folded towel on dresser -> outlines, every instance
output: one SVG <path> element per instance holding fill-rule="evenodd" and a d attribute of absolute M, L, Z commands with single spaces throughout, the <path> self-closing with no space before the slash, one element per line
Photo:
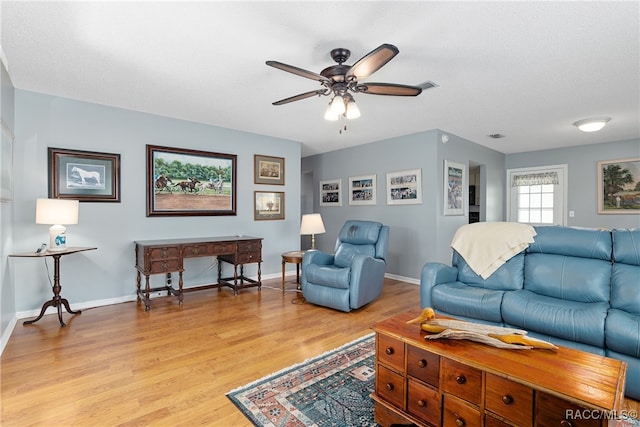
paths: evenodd
<path fill-rule="evenodd" d="M 534 243 L 535 230 L 531 225 L 511 222 L 478 222 L 460 227 L 456 232 L 452 240 L 451 247 L 461 255 L 472 270 L 485 280 L 512 257 L 528 247 L 530 243 Z"/>

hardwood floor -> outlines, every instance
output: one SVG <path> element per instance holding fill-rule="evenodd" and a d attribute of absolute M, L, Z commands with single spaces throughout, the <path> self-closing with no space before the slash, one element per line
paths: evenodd
<path fill-rule="evenodd" d="M 283 296 L 279 279 L 266 281 L 261 292 L 254 288 L 242 291 L 237 297 L 229 289 L 188 292 L 181 308 L 173 298 L 155 299 L 149 312 L 134 302 L 85 310 L 78 316 L 63 315 L 68 327 L 60 328 L 56 315 L 48 315 L 33 325 L 25 326 L 19 321 L 3 353 L 0 363 L 2 426 L 195 426 L 251 426 L 247 420 L 225 395 L 228 391 L 367 334 L 374 323 L 404 311 L 419 308 L 419 286 L 386 279 L 382 297 L 362 309 L 347 314 L 305 303 L 297 297 L 291 282 Z M 638 413 L 638 402 L 626 400 L 625 407 Z"/>
<path fill-rule="evenodd" d="M 1 357 L 1 426 L 109 426 L 130 425 L 187 426 L 200 425 L 223 426 L 251 426 L 248 421 L 225 396 L 226 392 L 281 369 L 322 353 L 371 332 L 370 326 L 378 321 L 404 311 L 419 308 L 419 286 L 386 279 L 382 297 L 362 309 L 347 314 L 306 303 L 297 297 L 294 284 L 290 283 L 284 296 L 278 280 L 265 281 L 262 290 L 246 289 L 236 296 L 228 289 L 199 291 L 185 294 L 184 305 L 180 308 L 174 298 L 155 299 L 150 312 L 133 302 L 85 310 L 78 316 L 63 315 L 68 327 L 60 328 L 56 315 L 47 315 L 34 325 L 23 326 L 20 319 Z"/>

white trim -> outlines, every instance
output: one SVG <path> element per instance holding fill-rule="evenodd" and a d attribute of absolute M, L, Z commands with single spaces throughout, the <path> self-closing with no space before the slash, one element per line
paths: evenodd
<path fill-rule="evenodd" d="M 10 338 L 17 323 L 17 319 L 15 316 L 9 323 L 6 328 L 0 339 L 0 354 L 1 356 Z"/>
<path fill-rule="evenodd" d="M 416 285 L 420 285 L 420 279 L 411 278 L 397 275 L 393 274 L 386 273 L 384 277 L 394 280 L 396 280 Z"/>
<path fill-rule="evenodd" d="M 0 46 L 0 60 L 4 66 L 7 71 L 8 74 L 9 72 L 9 67 L 7 59 L 1 45 Z"/>
<path fill-rule="evenodd" d="M 562 224 L 558 225 L 567 225 L 568 221 L 568 164 L 559 164 L 557 165 L 553 165 L 508 169 L 506 171 L 506 194 L 505 217 L 507 221 L 511 221 L 511 175 L 515 173 L 515 174 L 531 172 L 535 171 L 556 169 L 562 171 L 563 177 L 562 184 L 560 184 L 560 189 L 563 200 L 563 205 L 561 215 Z"/>

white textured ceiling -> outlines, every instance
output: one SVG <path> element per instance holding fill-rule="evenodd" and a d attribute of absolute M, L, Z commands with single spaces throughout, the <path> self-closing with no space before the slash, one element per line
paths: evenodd
<path fill-rule="evenodd" d="M 242 130 L 301 142 L 303 156 L 437 128 L 505 153 L 509 153 L 640 138 L 640 2 L 447 2 L 357 1 L 153 2 L 19 2 L 1 1 L 1 44 L 14 86 L 21 89 Z M 417 84 L 430 80 L 440 85 L 415 98 L 355 95 L 363 117 L 349 122 L 348 132 L 339 133 L 340 123 L 322 120 L 328 99 L 315 97 L 281 106 L 270 105 L 274 101 L 319 88 L 319 83 L 266 66 L 265 60 L 275 60 L 318 73 L 333 62 L 328 54 L 332 48 L 345 47 L 353 52 L 349 65 L 384 42 L 397 45 L 401 53 L 366 81 Z M 601 132 L 583 134 L 571 125 L 576 120 L 593 116 L 609 116 L 613 119 Z M 502 133 L 507 137 L 495 140 L 488 134 Z"/>

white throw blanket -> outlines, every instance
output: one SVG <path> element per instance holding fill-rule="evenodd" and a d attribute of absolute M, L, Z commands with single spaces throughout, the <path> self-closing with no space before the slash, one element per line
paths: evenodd
<path fill-rule="evenodd" d="M 531 225 L 509 222 L 478 222 L 460 227 L 456 232 L 450 246 L 460 254 L 475 273 L 486 279 L 511 258 L 519 253 L 534 242 L 535 230 Z"/>

